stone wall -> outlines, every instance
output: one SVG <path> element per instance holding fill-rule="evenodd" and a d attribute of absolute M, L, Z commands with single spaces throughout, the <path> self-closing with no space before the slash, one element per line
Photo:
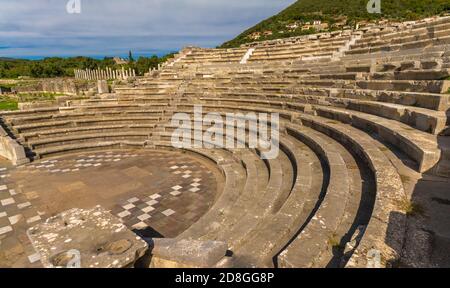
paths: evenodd
<path fill-rule="evenodd" d="M 97 90 L 97 82 L 95 81 L 78 80 L 71 78 L 56 78 L 54 79 L 45 79 L 33 80 L 27 81 L 16 86 L 13 90 L 19 93 L 36 92 L 42 92 L 59 93 L 71 95 L 79 95 L 84 93 L 90 90 Z"/>

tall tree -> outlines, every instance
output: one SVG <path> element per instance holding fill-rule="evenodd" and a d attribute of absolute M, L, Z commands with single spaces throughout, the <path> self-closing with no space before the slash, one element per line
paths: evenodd
<path fill-rule="evenodd" d="M 132 63 L 134 62 L 134 58 L 133 57 L 131 49 L 129 52 L 129 56 L 128 59 L 129 57 L 129 62 Z"/>

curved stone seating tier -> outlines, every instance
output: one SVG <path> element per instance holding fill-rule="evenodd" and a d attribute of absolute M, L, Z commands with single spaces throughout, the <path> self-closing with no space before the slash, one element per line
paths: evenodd
<path fill-rule="evenodd" d="M 143 110 L 108 111 L 103 111 L 99 113 L 95 112 L 86 112 L 64 113 L 53 115 L 34 116 L 15 118 L 9 120 L 8 122 L 14 127 L 21 127 L 22 124 L 31 123 L 38 124 L 43 122 L 56 121 L 73 121 L 82 120 L 90 117 L 95 118 L 103 119 L 118 116 L 116 117 L 139 116 L 152 116 L 156 119 L 164 114 L 162 110 L 149 110 L 141 109 Z"/>
<path fill-rule="evenodd" d="M 315 117 L 303 115 L 299 118 L 302 124 L 324 133 L 337 140 L 357 154 L 366 161 L 374 175 L 376 184 L 376 198 L 369 224 L 365 229 L 364 236 L 358 236 L 361 240 L 358 246 L 347 264 L 347 267 L 366 267 L 370 250 L 377 249 L 385 261 L 384 266 L 390 265 L 389 261 L 394 262 L 399 258 L 403 245 L 405 229 L 406 229 L 406 217 L 404 212 L 399 207 L 398 203 L 406 198 L 400 175 L 384 153 L 388 149 L 374 140 L 366 134 L 355 128 L 337 123 L 334 123 Z"/>
<path fill-rule="evenodd" d="M 78 106 L 104 105 L 108 105 L 137 104 L 160 106 L 168 106 L 170 101 L 167 96 L 168 95 L 162 96 L 153 96 L 149 97 L 141 96 L 140 97 L 136 96 L 123 97 L 123 95 L 113 99 L 95 99 L 76 101 L 72 101 L 73 105 Z"/>
<path fill-rule="evenodd" d="M 287 87 L 281 84 L 277 85 L 273 85 L 269 83 L 253 83 L 253 88 L 250 82 L 242 82 L 242 89 L 255 90 L 259 89 L 262 90 L 284 90 L 292 86 L 309 87 L 320 88 L 322 87 L 331 88 L 361 89 L 365 90 L 398 91 L 428 93 L 446 93 L 450 87 L 450 81 L 432 80 L 418 80 L 414 81 L 404 80 L 358 80 L 354 81 L 350 80 L 341 80 L 337 79 L 329 80 L 322 80 L 320 79 L 316 80 L 298 79 L 300 80 L 289 81 L 283 80 L 291 86 Z M 230 86 L 234 87 L 237 83 L 228 82 L 230 83 L 219 83 L 220 86 L 213 86 L 212 89 L 219 90 L 225 90 Z"/>
<path fill-rule="evenodd" d="M 130 124 L 139 123 L 152 124 L 158 122 L 160 119 L 160 117 L 149 116 L 151 117 L 108 117 L 96 118 L 98 117 L 90 118 L 83 118 L 75 120 L 69 121 L 54 121 L 42 122 L 34 124 L 23 124 L 14 126 L 14 130 L 20 133 L 24 132 L 37 131 L 43 128 L 56 127 L 61 128 L 65 127 L 66 128 L 86 126 L 97 126 L 100 124 L 106 124 L 110 123 L 117 124 Z"/>
<path fill-rule="evenodd" d="M 312 109 L 317 106 L 330 106 L 359 111 L 365 113 L 371 114 L 405 123 L 419 130 L 433 134 L 438 134 L 442 132 L 448 124 L 448 119 L 445 112 L 433 111 L 426 109 L 393 104 L 339 98 L 331 97 L 294 95 L 288 98 L 285 94 L 281 99 L 277 100 L 258 99 L 258 97 L 251 97 L 254 100 L 237 98 L 228 98 L 200 97 L 199 100 L 206 101 L 216 101 L 219 103 L 238 103 L 242 105 L 249 104 L 256 106 L 264 106 L 301 108 L 303 112 L 305 109 L 305 104 L 312 104 L 306 108 Z"/>
<path fill-rule="evenodd" d="M 273 259 L 276 255 L 297 233 L 307 221 L 318 201 L 324 184 L 323 179 L 322 166 L 320 160 L 317 156 L 311 149 L 301 142 L 290 136 L 284 135 L 283 139 L 280 144 L 281 148 L 289 158 L 295 174 L 294 185 L 282 203 L 277 204 L 269 215 L 266 216 L 249 234 L 238 249 L 233 251 L 235 259 L 234 264 L 239 267 L 274 267 Z"/>
<path fill-rule="evenodd" d="M 418 164 L 417 171 L 422 172 L 430 170 L 439 162 L 441 154 L 436 136 L 410 128 L 408 125 L 376 116 L 366 114 L 342 109 L 323 107 L 315 107 L 314 110 L 316 115 L 338 121 L 346 124 L 350 124 L 358 128 L 375 134 L 385 141 L 397 147 L 401 150 Z M 251 108 L 243 108 L 243 106 L 237 105 L 209 104 L 204 104 L 202 108 L 213 110 L 215 109 L 221 111 L 221 109 L 232 110 L 234 109 L 251 110 Z M 287 119 L 289 116 L 285 109 L 279 110 L 271 106 L 270 108 L 256 107 L 255 111 L 261 110 L 263 111 L 278 112 Z M 291 105 L 291 109 L 304 112 L 304 110 L 296 110 L 297 106 Z M 194 104 L 181 104 L 186 107 L 192 107 Z"/>
<path fill-rule="evenodd" d="M 80 134 L 58 137 L 47 138 L 43 139 L 31 140 L 27 141 L 28 146 L 30 146 L 39 155 L 41 154 L 40 151 L 45 151 L 47 147 L 48 149 L 55 145 L 65 145 L 69 144 L 82 143 L 85 141 L 89 141 L 96 140 L 94 141 L 113 140 L 137 140 L 144 141 L 149 139 L 151 134 L 149 131 L 124 131 L 122 132 L 116 131 L 112 132 L 106 133 L 98 133 Z"/>
<path fill-rule="evenodd" d="M 396 32 L 394 31 L 388 31 L 376 34 L 368 33 L 361 39 L 357 40 L 355 44 L 350 47 L 354 48 L 362 48 L 370 46 L 375 46 L 382 45 L 388 43 L 394 44 L 399 43 L 422 39 L 427 37 L 434 37 L 449 35 L 444 32 L 450 30 L 450 23 L 435 22 L 435 23 L 424 24 L 420 25 L 423 27 L 415 27 L 401 31 Z"/>
<path fill-rule="evenodd" d="M 53 128 L 37 130 L 39 131 L 21 133 L 19 136 L 22 141 L 31 141 L 39 139 L 43 139 L 47 137 L 60 137 L 75 134 L 82 133 L 86 134 L 91 133 L 93 134 L 98 133 L 102 133 L 114 131 L 120 132 L 133 131 L 153 131 L 157 124 L 128 124 L 126 125 L 105 125 L 93 126 L 81 127 L 67 128 L 55 129 Z"/>
<path fill-rule="evenodd" d="M 424 40 L 416 40 L 399 44 L 390 44 L 386 43 L 385 46 L 380 46 L 365 48 L 358 48 L 346 51 L 346 55 L 362 54 L 369 53 L 377 53 L 389 51 L 395 51 L 412 49 L 417 48 L 423 48 L 432 45 L 437 46 L 442 45 L 446 45 L 450 44 L 450 36 L 445 36 L 443 37 L 437 37 L 433 38 L 429 37 L 424 37 L 423 36 Z M 448 35 L 448 31 L 444 34 Z"/>
<path fill-rule="evenodd" d="M 258 155 L 247 150 L 232 150 L 234 155 L 240 159 L 248 171 L 247 175 L 249 179 L 244 187 L 245 194 L 240 195 L 234 206 L 221 210 L 220 217 L 217 221 L 225 221 L 222 226 L 215 223 L 211 226 L 203 227 L 203 234 L 196 237 L 214 238 L 215 239 L 227 238 L 227 242 L 237 244 L 250 227 L 256 224 L 261 215 L 267 214 L 270 210 L 274 209 L 274 204 L 284 200 L 282 200 L 292 187 L 292 176 L 290 172 L 293 168 L 289 164 L 288 157 L 282 154 L 278 159 L 264 161 L 260 160 Z M 172 134 L 169 129 L 165 136 L 169 140 Z M 206 217 L 212 222 L 211 216 Z M 283 165 L 287 170 L 282 170 Z M 258 179 L 256 183 L 253 179 Z M 220 226 L 220 231 L 216 230 Z"/>
<path fill-rule="evenodd" d="M 333 257 L 334 242 L 341 244 L 341 240 L 349 230 L 356 212 L 352 208 L 350 204 L 351 200 L 351 192 L 360 193 L 362 192 L 353 186 L 352 179 L 358 175 L 353 170 L 357 169 L 355 161 L 343 147 L 333 140 L 314 132 L 302 133 L 298 130 L 287 130 L 292 134 L 302 138 L 310 147 L 315 147 L 329 167 L 329 176 L 327 189 L 320 205 L 314 215 L 305 227 L 296 238 L 281 254 L 279 258 L 279 263 L 280 267 L 327 267 Z"/>
<path fill-rule="evenodd" d="M 310 126 L 314 129 L 326 134 L 345 145 L 349 147 L 350 151 L 355 151 L 360 157 L 366 161 L 369 168 L 375 174 L 375 178 L 377 185 L 377 195 L 373 215 L 377 215 L 376 222 L 372 216 L 371 220 L 373 224 L 370 223 L 366 230 L 368 234 L 367 240 L 363 237 L 364 248 L 356 250 L 358 254 L 350 259 L 349 265 L 353 266 L 364 267 L 366 259 L 362 259 L 362 255 L 370 250 L 369 247 L 377 247 L 385 258 L 393 261 L 397 258 L 402 245 L 404 228 L 404 213 L 398 208 L 397 203 L 406 197 L 404 193 L 400 177 L 388 158 L 383 154 L 382 150 L 389 150 L 384 145 L 381 149 L 375 142 L 377 142 L 367 134 L 357 129 L 347 125 L 321 118 L 296 113 L 293 118 L 298 117 L 303 125 Z M 248 109 L 223 107 L 219 111 L 240 111 L 244 112 Z M 396 225 L 396 232 L 391 235 L 387 236 L 390 231 L 390 225 Z M 392 241 L 387 244 L 382 240 L 388 238 Z M 265 109 L 266 112 L 275 112 L 275 109 Z M 391 219 L 393 211 L 396 218 Z M 218 111 L 217 107 L 211 111 Z"/>

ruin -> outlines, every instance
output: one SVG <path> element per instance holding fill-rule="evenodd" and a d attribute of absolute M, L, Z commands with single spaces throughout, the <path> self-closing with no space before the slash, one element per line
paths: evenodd
<path fill-rule="evenodd" d="M 145 267 L 434 267 L 448 264 L 450 242 L 448 208 L 450 180 L 450 17 L 437 17 L 393 26 L 384 25 L 247 44 L 235 49 L 208 49 L 187 47 L 158 69 L 138 78 L 133 71 L 113 71 L 109 69 L 92 77 L 92 71 L 76 71 L 77 78 L 94 80 L 124 78 L 132 81 L 118 83 L 110 94 L 104 80 L 99 93 L 87 99 L 69 101 L 62 105 L 0 113 L 3 127 L 1 150 L 21 148 L 19 166 L 13 166 L 13 156 L 0 162 L 0 266 L 19 267 L 39 267 L 50 258 L 69 249 L 68 244 L 50 256 L 36 253 L 25 231 L 54 216 L 74 208 L 89 209 L 98 205 L 109 211 L 149 245 L 156 242 L 152 263 Z M 260 148 L 220 149 L 191 148 L 175 149 L 170 141 L 175 128 L 170 122 L 175 112 L 193 115 L 195 105 L 201 105 L 204 113 L 278 113 L 280 117 L 279 156 L 274 159 L 262 160 Z M 32 163 L 24 163 L 24 154 Z M 3 150 L 0 155 L 11 155 Z"/>

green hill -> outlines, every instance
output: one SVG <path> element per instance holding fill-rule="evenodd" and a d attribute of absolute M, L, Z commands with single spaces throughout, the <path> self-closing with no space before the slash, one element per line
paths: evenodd
<path fill-rule="evenodd" d="M 415 20 L 435 15 L 439 15 L 450 12 L 450 0 L 381 0 L 381 14 L 371 14 L 367 12 L 367 5 L 370 0 L 300 0 L 290 6 L 278 14 L 267 19 L 261 22 L 255 26 L 245 31 L 234 39 L 225 43 L 220 47 L 224 48 L 237 47 L 242 44 L 250 42 L 276 39 L 316 33 L 321 30 L 313 25 L 313 21 L 321 21 L 323 26 L 320 29 L 327 31 L 338 30 L 347 25 L 352 26 L 363 21 L 374 21 L 384 19 L 399 21 Z"/>

